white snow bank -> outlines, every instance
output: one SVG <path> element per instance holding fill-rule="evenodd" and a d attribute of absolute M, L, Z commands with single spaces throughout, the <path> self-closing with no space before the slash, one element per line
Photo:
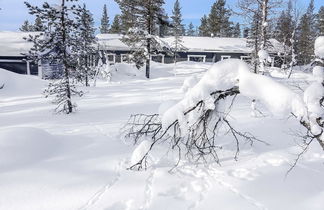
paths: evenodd
<path fill-rule="evenodd" d="M 51 155 L 58 147 L 58 143 L 56 138 L 45 131 L 40 129 L 32 128 L 22 128 L 10 128 L 0 129 L 0 170 L 5 169 L 11 167 L 21 166 L 32 163 L 40 161 Z"/>
<path fill-rule="evenodd" d="M 315 41 L 315 55 L 320 58 L 323 59 L 324 59 L 324 36 L 322 36 L 318 37 Z"/>
<path fill-rule="evenodd" d="M 39 94 L 41 93 L 43 88 L 45 88 L 48 83 L 47 82 L 47 81 L 42 80 L 35 76 L 17 74 L 9 71 L 8 70 L 0 69 L 0 86 L 4 85 L 3 89 L 0 89 L 0 95 L 5 94 L 10 95 L 14 95 L 35 94 Z"/>

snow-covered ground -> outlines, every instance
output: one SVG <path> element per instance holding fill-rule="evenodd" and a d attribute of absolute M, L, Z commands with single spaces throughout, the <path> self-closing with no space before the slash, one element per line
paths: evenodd
<path fill-rule="evenodd" d="M 257 104 L 265 116 L 251 117 L 250 100 L 239 96 L 231 114 L 231 122 L 242 131 L 249 131 L 271 145 L 257 143 L 252 147 L 244 145 L 237 162 L 233 160 L 234 150 L 223 150 L 221 164 L 195 165 L 188 163 L 183 163 L 177 168 L 169 172 L 172 167 L 171 154 L 166 155 L 146 171 L 141 172 L 126 170 L 130 165 L 130 160 L 135 147 L 129 142 L 125 142 L 119 134 L 120 129 L 132 113 L 158 113 L 160 104 L 169 100 L 177 100 L 183 97 L 182 85 L 186 78 L 193 76 L 199 78 L 212 64 L 184 63 L 177 64 L 176 72 L 173 65 L 154 65 L 152 72 L 152 79 L 147 80 L 140 76 L 133 76 L 128 72 L 115 76 L 111 82 L 98 81 L 97 87 L 83 88 L 87 95 L 77 100 L 78 111 L 70 116 L 53 114 L 53 105 L 40 94 L 47 83 L 31 76 L 17 75 L 0 69 L 0 84 L 5 81 L 5 86 L 0 91 L 0 209 L 9 210 L 132 210 L 176 210 L 196 209 L 201 210 L 243 210 L 265 209 L 274 210 L 301 209 L 322 210 L 324 205 L 324 155 L 315 142 L 287 178 L 285 174 L 301 149 L 297 145 L 302 140 L 295 135 L 302 130 L 297 121 L 290 118 L 280 118 L 273 116 L 261 105 Z M 276 79 L 298 91 L 299 85 L 303 86 L 312 77 L 303 73 L 295 73 L 292 80 L 281 78 Z M 228 144 L 232 143 L 233 139 L 228 138 Z M 280 76 L 279 72 L 274 72 L 276 76 Z"/>

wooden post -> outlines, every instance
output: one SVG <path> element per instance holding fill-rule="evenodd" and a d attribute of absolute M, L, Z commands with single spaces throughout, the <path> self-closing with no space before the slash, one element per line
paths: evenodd
<path fill-rule="evenodd" d="M 27 75 L 31 75 L 30 66 L 30 61 L 26 60 L 27 70 Z"/>

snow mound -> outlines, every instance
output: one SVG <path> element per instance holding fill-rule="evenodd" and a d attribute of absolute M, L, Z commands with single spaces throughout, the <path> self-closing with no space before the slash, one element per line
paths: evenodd
<path fill-rule="evenodd" d="M 47 81 L 42 80 L 35 76 L 17 74 L 4 69 L 0 69 L 0 87 L 4 84 L 3 89 L 0 89 L 0 94 L 15 95 L 37 94 L 41 93 L 43 88 L 45 88 L 48 83 L 47 82 Z"/>
<path fill-rule="evenodd" d="M 315 55 L 320 58 L 323 59 L 324 59 L 324 36 L 321 36 L 317 38 L 315 42 Z"/>
<path fill-rule="evenodd" d="M 56 138 L 45 131 L 40 129 L 32 128 L 25 128 L 22 127 L 18 128 L 10 128 L 0 129 L 0 169 L 13 168 L 17 166 L 21 167 L 22 166 L 30 164 L 43 160 L 51 155 L 57 149 L 58 143 Z"/>

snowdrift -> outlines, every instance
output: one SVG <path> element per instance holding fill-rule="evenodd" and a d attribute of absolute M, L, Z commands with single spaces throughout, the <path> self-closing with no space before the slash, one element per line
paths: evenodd
<path fill-rule="evenodd" d="M 37 94 L 41 93 L 42 89 L 46 87 L 47 83 L 47 81 L 42 80 L 35 76 L 17 74 L 6 70 L 4 69 L 0 69 L 0 88 L 3 84 L 4 85 L 2 89 L 0 89 L 0 95 L 6 94 L 7 95 L 20 95 L 33 94 Z"/>
<path fill-rule="evenodd" d="M 10 128 L 0 129 L 0 171 L 9 168 L 20 167 L 34 163 L 42 160 L 50 156 L 56 150 L 58 143 L 56 138 L 45 131 L 40 129 L 32 128 L 16 127 L 18 128 Z"/>

